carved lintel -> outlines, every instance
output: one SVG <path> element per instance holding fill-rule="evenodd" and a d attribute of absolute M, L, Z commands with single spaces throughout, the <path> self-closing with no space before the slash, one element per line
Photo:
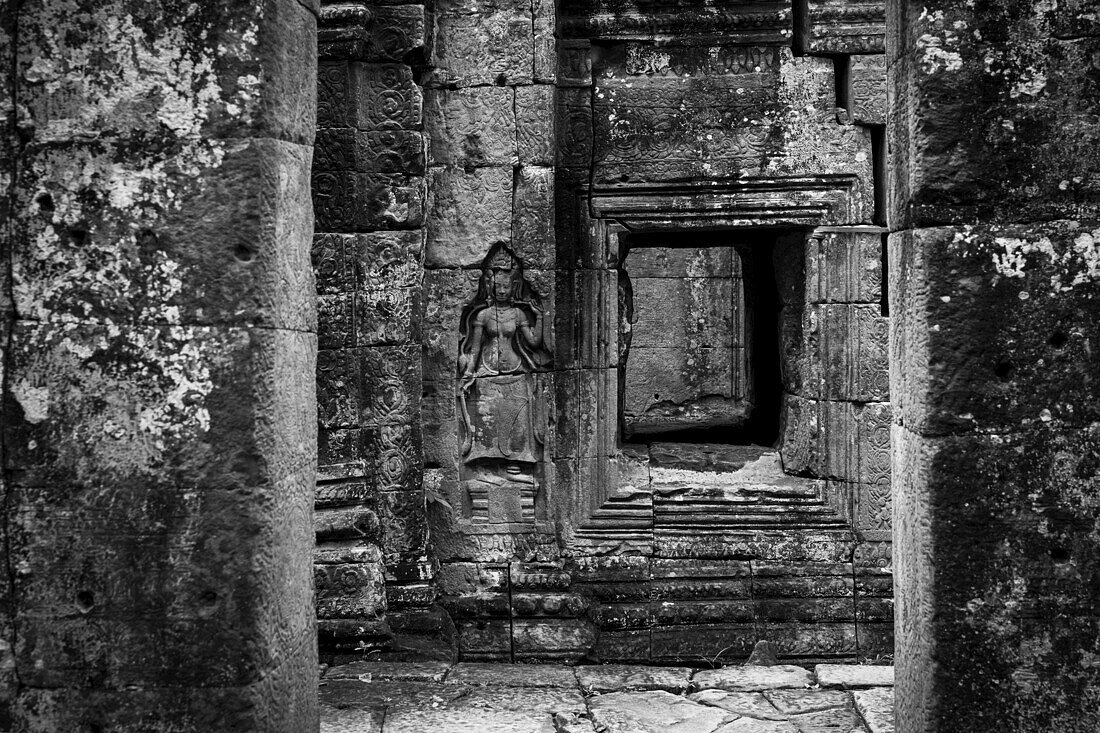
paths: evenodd
<path fill-rule="evenodd" d="M 671 2 L 646 5 L 644 10 L 602 0 L 579 0 L 562 4 L 559 26 L 561 37 L 609 40 L 641 40 L 674 36 L 689 36 L 695 39 L 711 38 L 740 43 L 789 43 L 793 33 L 793 27 L 790 0 L 754 3 L 750 9 L 736 6 L 721 6 Z"/>

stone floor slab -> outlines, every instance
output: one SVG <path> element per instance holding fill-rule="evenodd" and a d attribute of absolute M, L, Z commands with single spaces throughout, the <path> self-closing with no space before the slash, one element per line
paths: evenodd
<path fill-rule="evenodd" d="M 788 717 L 782 713 L 760 692 L 732 692 L 715 689 L 708 689 L 688 695 L 688 699 L 698 703 L 714 706 L 742 716 L 766 720 L 784 720 Z"/>
<path fill-rule="evenodd" d="M 320 711 L 320 733 L 381 733 L 384 716 L 384 709 L 369 709 L 356 708 L 338 709 L 322 705 Z"/>
<path fill-rule="evenodd" d="M 895 729 L 894 720 L 894 689 L 889 686 L 853 691 L 855 706 L 866 722 L 872 733 L 894 733 Z"/>
<path fill-rule="evenodd" d="M 498 688 L 439 685 L 443 694 L 428 704 L 416 699 L 392 701 L 387 707 L 382 733 L 555 733 L 554 716 L 579 716 L 586 710 L 583 698 L 574 690 L 551 688 L 504 687 Z"/>
<path fill-rule="evenodd" d="M 734 714 L 714 707 L 702 705 L 664 691 L 647 691 L 643 692 L 621 692 L 591 697 L 588 701 L 591 718 L 597 729 L 609 733 L 710 733 L 735 718 Z"/>
<path fill-rule="evenodd" d="M 800 733 L 868 733 L 861 719 L 852 707 L 843 707 L 793 716 L 788 720 L 796 727 Z"/>
<path fill-rule="evenodd" d="M 814 682 L 809 670 L 792 665 L 777 665 L 775 666 L 733 666 L 712 670 L 704 670 L 696 673 L 692 680 L 692 684 L 695 689 L 721 689 L 729 691 L 758 691 L 783 688 L 809 688 Z"/>
<path fill-rule="evenodd" d="M 800 733 L 797 728 L 787 721 L 762 720 L 753 718 L 744 717 L 719 728 L 715 733 Z"/>
<path fill-rule="evenodd" d="M 554 724 L 556 733 L 596 733 L 596 729 L 591 720 L 583 716 L 587 714 L 572 714 L 557 713 L 554 717 Z"/>
<path fill-rule="evenodd" d="M 815 673 L 819 684 L 823 687 L 835 687 L 852 688 L 886 686 L 892 686 L 894 682 L 894 667 L 879 665 L 848 665 L 820 664 L 815 667 Z"/>
<path fill-rule="evenodd" d="M 359 661 L 330 668 L 325 675 L 325 680 L 346 679 L 358 679 L 365 682 L 381 681 L 441 682 L 452 665 L 443 661 L 429 662 L 401 662 Z"/>
<path fill-rule="evenodd" d="M 692 669 L 684 667 L 654 667 L 650 666 L 610 664 L 606 665 L 580 666 L 574 669 L 582 690 L 586 694 L 593 692 L 603 693 L 625 691 L 639 691 L 662 690 L 678 694 L 683 693 L 689 687 Z"/>
<path fill-rule="evenodd" d="M 468 662 L 455 665 L 445 679 L 445 684 L 497 687 L 562 688 L 575 688 L 577 683 L 573 668 L 560 665 L 491 663 L 480 663 Z"/>
<path fill-rule="evenodd" d="M 852 703 L 849 693 L 839 690 L 831 690 L 811 689 L 807 690 L 789 689 L 768 690 L 762 694 L 779 710 L 785 713 L 794 715 L 825 710 L 842 707 L 851 707 Z"/>

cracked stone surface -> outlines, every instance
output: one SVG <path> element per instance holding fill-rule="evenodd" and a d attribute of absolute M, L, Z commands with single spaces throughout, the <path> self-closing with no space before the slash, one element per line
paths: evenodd
<path fill-rule="evenodd" d="M 801 714 L 850 705 L 851 701 L 847 693 L 841 691 L 816 689 L 809 690 L 781 689 L 767 691 L 762 694 L 781 712 L 788 714 Z"/>
<path fill-rule="evenodd" d="M 396 681 L 441 682 L 452 666 L 446 662 L 411 662 L 405 663 L 373 661 L 361 661 L 329 668 L 324 676 L 326 680 L 343 679 L 357 679 L 365 682 L 376 681 Z"/>
<path fill-rule="evenodd" d="M 782 688 L 809 688 L 814 682 L 812 674 L 804 668 L 792 665 L 777 665 L 773 666 L 734 666 L 697 672 L 692 681 L 695 689 L 719 689 L 731 691 L 758 691 Z"/>
<path fill-rule="evenodd" d="M 718 729 L 717 733 L 800 733 L 796 727 L 785 721 L 763 720 L 745 717 L 737 720 Z"/>
<path fill-rule="evenodd" d="M 815 671 L 819 684 L 823 687 L 843 687 L 848 688 L 890 686 L 894 685 L 894 666 L 820 664 L 815 667 Z"/>
<path fill-rule="evenodd" d="M 577 683 L 573 668 L 559 665 L 488 663 L 461 663 L 455 666 L 444 680 L 445 684 L 484 686 L 528 687 L 534 688 L 575 687 Z"/>
<path fill-rule="evenodd" d="M 588 704 L 593 722 L 608 733 L 645 733 L 663 731 L 670 733 L 709 733 L 716 730 L 724 723 L 732 721 L 736 716 L 724 710 L 700 704 L 664 691 L 647 691 L 643 692 L 622 692 L 596 696 L 589 699 Z"/>
<path fill-rule="evenodd" d="M 676 693 L 681 693 L 688 689 L 693 670 L 685 667 L 649 667 L 641 665 L 607 665 L 580 666 L 576 668 L 576 674 L 581 687 L 586 693 L 593 692 L 606 693 L 610 692 L 663 690 Z"/>
<path fill-rule="evenodd" d="M 782 720 L 786 718 L 761 692 L 732 692 L 714 689 L 709 689 L 688 695 L 689 700 L 721 708 L 737 714 L 743 716 L 767 720 Z"/>
<path fill-rule="evenodd" d="M 329 669 L 320 686 L 322 733 L 617 733 L 893 733 L 893 687 L 885 686 L 852 688 L 824 687 L 820 678 L 799 667 L 732 667 L 694 672 L 688 669 L 617 665 L 578 667 L 555 665 L 474 663 L 404 663 L 356 662 Z M 856 675 L 859 670 L 844 670 L 848 680 L 870 679 Z M 663 686 L 670 689 L 631 690 L 642 685 Z M 743 689 L 719 689 L 718 684 L 739 686 Z"/>
<path fill-rule="evenodd" d="M 894 690 L 891 686 L 854 691 L 853 695 L 856 708 L 866 722 L 872 733 L 894 733 Z"/>

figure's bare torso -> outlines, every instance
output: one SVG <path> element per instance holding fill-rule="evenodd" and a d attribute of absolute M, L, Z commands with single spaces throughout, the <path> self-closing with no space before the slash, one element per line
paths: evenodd
<path fill-rule="evenodd" d="M 481 361 L 478 372 L 483 374 L 490 373 L 512 373 L 523 370 L 523 363 L 513 344 L 518 330 L 522 327 L 528 325 L 526 315 L 516 306 L 493 306 L 487 307 L 478 317 L 479 324 L 483 329 L 485 340 L 481 352 Z"/>

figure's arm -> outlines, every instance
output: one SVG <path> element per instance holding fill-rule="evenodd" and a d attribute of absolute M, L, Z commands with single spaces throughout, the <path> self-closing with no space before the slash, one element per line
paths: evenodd
<path fill-rule="evenodd" d="M 472 331 L 467 344 L 467 351 L 460 354 L 459 363 L 463 378 L 471 378 L 476 370 L 482 347 L 485 311 L 476 316 L 472 325 Z"/>
<path fill-rule="evenodd" d="M 519 329 L 526 343 L 533 348 L 538 348 L 543 343 L 542 324 L 543 314 L 541 310 L 532 304 L 527 304 L 535 315 L 535 321 L 533 325 L 528 322 L 526 315 L 520 311 L 523 316 L 521 325 Z"/>

